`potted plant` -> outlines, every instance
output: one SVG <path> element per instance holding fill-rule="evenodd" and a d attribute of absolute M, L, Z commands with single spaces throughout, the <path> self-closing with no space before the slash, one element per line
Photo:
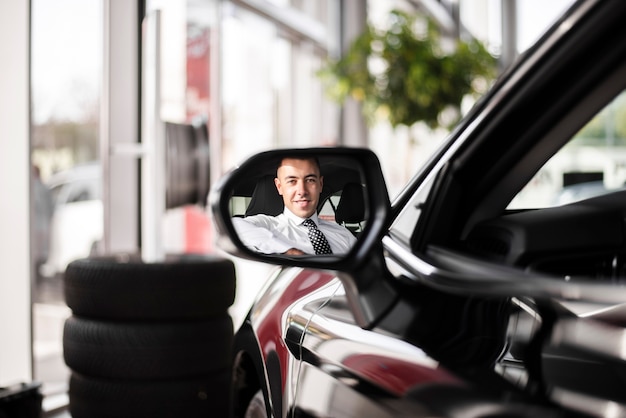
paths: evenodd
<path fill-rule="evenodd" d="M 349 96 L 362 103 L 362 108 L 367 121 L 371 123 L 378 117 L 385 117 L 394 128 L 399 125 L 410 126 L 420 121 L 432 128 L 453 126 L 461 116 L 461 103 L 467 95 L 477 97 L 485 92 L 497 73 L 497 61 L 477 39 L 462 40 L 443 37 L 435 23 L 427 17 L 394 9 L 389 16 L 389 27 L 384 30 L 377 29 L 370 23 L 366 26 L 366 30 L 352 42 L 346 54 L 337 60 L 332 60 L 318 73 L 323 80 L 330 97 L 341 103 Z"/>

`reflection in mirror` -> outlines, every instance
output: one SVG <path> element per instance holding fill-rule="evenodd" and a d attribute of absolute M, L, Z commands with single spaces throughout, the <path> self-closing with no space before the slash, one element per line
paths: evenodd
<path fill-rule="evenodd" d="M 361 165 L 355 158 L 333 155 L 313 156 L 309 154 L 291 154 L 249 167 L 247 172 L 237 178 L 241 180 L 235 185 L 230 201 L 230 215 L 239 238 L 249 248 L 259 253 L 297 255 L 345 254 L 352 248 L 367 222 L 366 187 Z"/>

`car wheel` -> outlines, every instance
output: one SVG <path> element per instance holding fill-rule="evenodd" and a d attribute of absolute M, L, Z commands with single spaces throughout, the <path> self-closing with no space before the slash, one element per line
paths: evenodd
<path fill-rule="evenodd" d="M 121 320 L 187 319 L 208 318 L 221 315 L 233 304 L 235 295 L 235 274 L 233 261 L 224 258 L 207 256 L 185 258 L 172 262 L 143 263 L 134 261 L 125 263 L 109 259 L 84 259 L 76 260 L 69 264 L 65 274 L 65 302 L 75 315 L 93 318 Z"/>
<path fill-rule="evenodd" d="M 119 322 L 92 320 L 71 316 L 65 320 L 63 339 L 63 353 L 66 365 L 74 371 L 88 376 L 117 379 L 131 379 L 176 378 L 202 375 L 220 370 L 231 368 L 231 350 L 233 335 L 232 319 L 227 314 L 221 317 L 205 320 L 158 322 Z"/>
<path fill-rule="evenodd" d="M 190 379 L 160 380 L 141 381 L 101 379 L 83 376 L 76 373 L 71 374 L 69 385 L 69 412 L 73 418 L 142 418 L 146 417 L 155 418 L 183 417 L 188 418 L 203 417 L 229 417 L 230 370 Z"/>
<path fill-rule="evenodd" d="M 253 397 L 250 402 L 246 410 L 244 418 L 268 418 L 264 395 L 260 389 Z"/>

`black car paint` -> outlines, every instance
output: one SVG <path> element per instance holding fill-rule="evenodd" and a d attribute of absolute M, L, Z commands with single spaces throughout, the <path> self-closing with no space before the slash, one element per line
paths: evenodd
<path fill-rule="evenodd" d="M 284 266 L 272 279 L 258 301 L 284 297 L 282 283 L 298 288 L 316 274 L 329 275 L 323 285 L 283 301 L 274 320 L 277 339 L 290 354 L 281 361 L 277 349 L 264 348 L 258 333 L 266 318 L 255 314 L 268 305 L 257 302 L 238 333 L 235 348 L 240 379 L 236 380 L 241 407 L 258 388 L 264 392 L 271 416 L 453 416 L 478 410 L 510 416 L 585 416 L 585 412 L 576 406 L 553 400 L 551 390 L 559 386 L 618 401 L 624 397 L 614 387 L 623 381 L 619 378 L 620 362 L 595 353 L 584 344 L 572 346 L 570 341 L 554 342 L 555 331 L 593 328 L 593 322 L 575 320 L 553 299 L 584 295 L 592 300 L 624 301 L 624 290 L 595 283 L 563 283 L 545 273 L 521 272 L 514 268 L 469 262 L 464 253 L 475 251 L 472 245 L 474 227 L 509 222 L 503 212 L 512 194 L 530 179 L 545 157 L 558 149 L 616 89 L 624 88 L 626 2 L 610 1 L 579 1 L 497 83 L 456 129 L 429 162 L 425 164 L 390 207 L 375 200 L 384 198 L 384 189 L 377 185 L 370 195 L 371 219 L 382 221 L 364 234 L 363 240 L 346 258 L 309 260 L 263 257 L 246 252 L 237 240 L 228 247 L 237 255 Z M 380 376 L 352 368 L 345 358 L 370 353 L 381 353 L 377 338 L 384 339 L 382 354 L 373 364 L 388 365 L 400 357 L 409 362 L 404 367 L 420 366 L 417 353 L 423 351 L 436 378 L 395 391 Z M 492 372 L 506 349 L 524 359 L 529 383 L 520 389 Z M 541 324 L 521 341 L 508 341 L 507 322 L 528 304 L 541 316 Z M 601 369 L 618 368 L 598 385 L 572 374 L 590 369 L 580 368 L 587 360 L 598 363 Z M 393 230 L 411 204 L 417 212 L 413 234 Z M 348 357 L 325 348 L 336 340 L 353 346 Z M 316 404 L 302 394 L 315 393 L 316 383 L 320 394 Z M 215 199 L 214 210 L 224 212 L 224 200 Z M 227 222 L 220 226 L 233 240 L 234 232 Z M 414 357 L 404 359 L 406 343 L 412 347 Z M 602 379 L 604 370 L 594 369 L 594 377 Z M 428 189 L 421 200 L 414 197 L 424 188 Z M 297 376 L 286 374 L 285 367 L 292 367 Z M 381 175 L 375 167 L 369 180 Z M 216 191 L 229 188 L 227 181 Z"/>

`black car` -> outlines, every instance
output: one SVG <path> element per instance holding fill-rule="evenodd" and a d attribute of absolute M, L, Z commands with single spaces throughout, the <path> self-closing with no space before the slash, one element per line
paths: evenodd
<path fill-rule="evenodd" d="M 576 2 L 555 25 L 502 76 L 391 203 L 376 156 L 368 149 L 330 148 L 267 151 L 250 159 L 220 181 L 211 194 L 211 204 L 223 248 L 236 255 L 277 266 L 235 336 L 234 416 L 319 417 L 626 416 L 626 192 L 623 188 L 626 169 L 625 99 L 626 75 L 626 2 L 619 0 L 588 0 Z M 351 206 L 359 226 L 356 245 L 345 255 L 293 256 L 254 253 L 241 242 L 233 225 L 232 216 L 247 216 L 233 211 L 234 201 L 244 195 L 244 207 L 249 203 L 252 187 L 244 185 L 265 175 L 271 176 L 276 159 L 295 153 L 318 156 L 324 177 L 346 179 L 325 194 L 336 199 L 332 206 Z M 605 189 L 602 194 L 566 204 L 554 203 L 561 190 L 578 182 L 600 179 Z M 350 196 L 344 192 L 347 183 L 358 183 L 361 191 Z"/>

